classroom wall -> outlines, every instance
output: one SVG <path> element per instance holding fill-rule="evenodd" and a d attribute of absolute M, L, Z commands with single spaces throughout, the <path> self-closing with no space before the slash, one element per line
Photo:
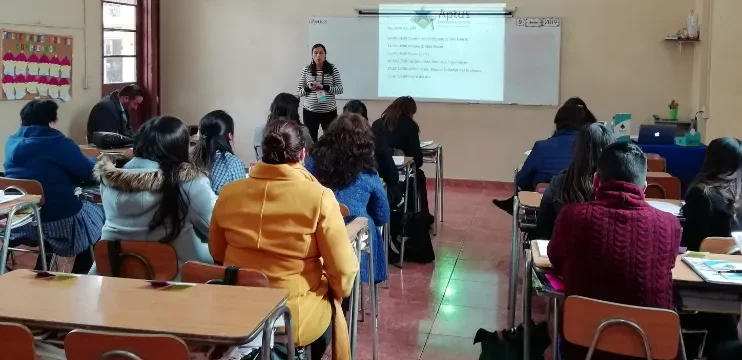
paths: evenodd
<path fill-rule="evenodd" d="M 742 138 L 742 123 L 740 114 L 742 114 L 742 71 L 740 67 L 740 60 L 742 56 L 742 44 L 738 38 L 742 32 L 742 24 L 736 19 L 742 12 L 742 1 L 736 0 L 712 0 L 711 44 L 709 60 L 710 64 L 709 81 L 709 118 L 707 122 L 705 138 L 707 141 L 724 136 L 730 136 Z"/>
<path fill-rule="evenodd" d="M 101 0 L 0 0 L 0 28 L 43 34 L 55 34 L 73 37 L 72 100 L 66 104 L 60 101 L 59 120 L 59 130 L 81 143 L 85 140 L 86 124 L 89 111 L 101 97 L 102 67 L 102 51 Z M 4 156 L 4 143 L 8 136 L 16 132 L 20 123 L 19 111 L 28 101 L 0 101 L 0 118 L 4 122 L 0 129 L 0 138 L 3 145 L 0 149 L 0 156 Z"/>
<path fill-rule="evenodd" d="M 310 16 L 355 16 L 354 8 L 377 6 L 379 1 L 357 0 L 320 0 L 310 1 L 288 0 L 162 0 L 161 18 L 162 74 L 162 112 L 176 115 L 195 125 L 202 114 L 217 108 L 225 109 L 237 119 L 236 150 L 245 161 L 253 159 L 252 141 L 254 127 L 265 120 L 270 100 L 280 91 L 294 92 L 300 70 L 310 59 L 307 43 L 307 21 Z M 676 46 L 662 42 L 664 35 L 684 26 L 685 19 L 696 0 L 592 0 L 516 0 L 507 2 L 508 6 L 518 6 L 517 16 L 558 16 L 563 18 L 561 100 L 577 95 L 582 96 L 600 119 L 610 121 L 615 112 L 633 113 L 633 128 L 637 130 L 640 122 L 651 122 L 651 114 L 665 114 L 670 99 L 680 102 L 680 114 L 690 116 L 695 111 L 691 102 L 694 67 L 694 53 L 692 48 L 679 55 Z M 511 181 L 514 167 L 522 162 L 524 153 L 535 141 L 549 136 L 553 130 L 554 107 L 533 107 L 494 105 L 422 103 L 416 117 L 422 128 L 421 138 L 443 142 L 446 157 L 445 170 L 447 178 Z M 388 103 L 381 101 L 368 102 L 370 117 L 378 117 Z M 333 49 L 328 49 L 331 62 Z M 351 47 L 365 44 L 347 44 Z"/>

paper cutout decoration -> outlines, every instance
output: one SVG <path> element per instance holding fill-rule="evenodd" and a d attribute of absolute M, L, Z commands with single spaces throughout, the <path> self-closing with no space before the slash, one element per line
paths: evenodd
<path fill-rule="evenodd" d="M 61 77 L 65 79 L 69 79 L 71 75 L 71 63 L 68 57 L 64 56 L 60 61 L 60 69 Z"/>
<path fill-rule="evenodd" d="M 27 73 L 27 60 L 26 56 L 22 51 L 20 54 L 16 55 L 16 59 L 15 74 L 18 75 L 26 75 Z"/>
<path fill-rule="evenodd" d="M 59 94 L 60 90 L 58 79 L 55 77 L 50 77 L 48 81 L 48 96 L 52 98 L 52 99 L 56 99 L 59 98 Z"/>
<path fill-rule="evenodd" d="M 15 55 L 9 51 L 8 52 L 4 54 L 2 59 L 3 65 L 3 74 L 6 75 L 11 75 L 11 76 L 15 75 L 15 71 L 16 59 Z"/>
<path fill-rule="evenodd" d="M 61 66 L 60 63 L 60 59 L 56 55 L 50 59 L 50 76 L 55 77 L 59 77 L 60 75 L 60 70 Z"/>
<path fill-rule="evenodd" d="M 34 76 L 38 76 L 39 74 L 39 57 L 34 53 L 32 53 L 28 58 L 28 74 Z"/>
<path fill-rule="evenodd" d="M 60 94 L 59 95 L 60 99 L 66 102 L 67 102 L 71 100 L 70 89 L 70 83 L 68 79 L 64 78 L 63 78 L 59 80 L 59 90 Z"/>
<path fill-rule="evenodd" d="M 26 90 L 27 93 L 35 95 L 37 94 L 37 87 L 38 85 L 37 76 L 28 75 L 27 77 Z"/>
<path fill-rule="evenodd" d="M 26 81 L 26 77 L 23 75 L 17 75 L 15 78 L 14 86 L 15 90 L 15 98 L 18 99 L 22 99 L 26 94 L 26 88 L 27 90 Z"/>
<path fill-rule="evenodd" d="M 39 76 L 37 80 L 37 92 L 40 97 L 45 97 L 49 96 L 48 89 L 49 91 L 48 77 L 46 76 Z"/>
<path fill-rule="evenodd" d="M 15 80 L 14 76 L 6 74 L 4 74 L 2 80 L 2 86 L 5 96 L 8 100 L 14 100 L 15 98 L 15 88 L 14 86 Z"/>
<path fill-rule="evenodd" d="M 39 75 L 45 76 L 49 76 L 50 74 L 50 60 L 46 54 L 40 56 L 39 61 Z"/>

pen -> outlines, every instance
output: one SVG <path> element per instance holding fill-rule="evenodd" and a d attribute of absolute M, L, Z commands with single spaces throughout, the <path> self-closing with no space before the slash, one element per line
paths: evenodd
<path fill-rule="evenodd" d="M 738 274 L 742 274 L 742 269 L 735 269 L 733 270 L 721 270 L 718 272 L 723 273 Z"/>

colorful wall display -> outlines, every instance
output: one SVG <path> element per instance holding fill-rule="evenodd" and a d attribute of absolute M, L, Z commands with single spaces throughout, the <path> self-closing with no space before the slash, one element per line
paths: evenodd
<path fill-rule="evenodd" d="M 72 80 L 72 38 L 68 36 L 49 35 L 24 33 L 6 29 L 2 29 L 2 38 L 0 42 L 0 46 L 2 77 L 1 81 L 2 89 L 1 100 L 59 99 L 65 102 L 71 100 L 72 96 L 71 84 Z"/>

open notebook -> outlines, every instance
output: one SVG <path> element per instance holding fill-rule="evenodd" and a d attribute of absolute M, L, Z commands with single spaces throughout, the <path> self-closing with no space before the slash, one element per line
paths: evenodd
<path fill-rule="evenodd" d="M 648 200 L 647 203 L 653 207 L 659 210 L 673 214 L 675 216 L 679 216 L 681 208 L 680 206 L 670 203 L 662 201 L 658 201 Z"/>

